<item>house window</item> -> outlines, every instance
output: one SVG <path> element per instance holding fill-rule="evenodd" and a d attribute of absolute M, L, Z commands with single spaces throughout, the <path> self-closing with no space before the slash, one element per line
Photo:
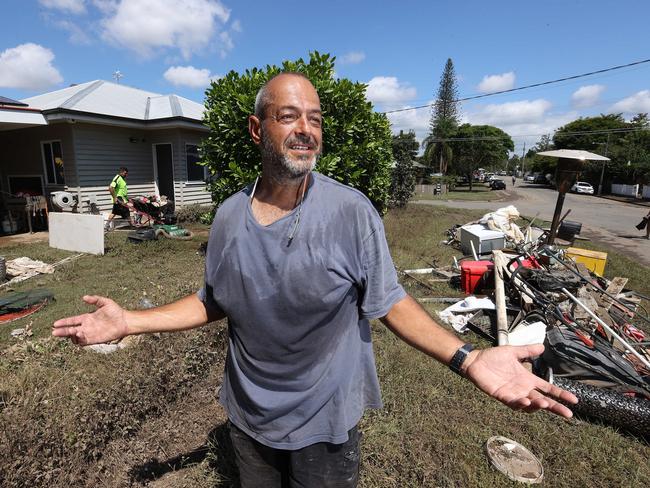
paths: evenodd
<path fill-rule="evenodd" d="M 198 145 L 186 144 L 186 156 L 187 178 L 188 181 L 204 181 L 205 177 L 206 168 L 199 164 L 200 160 Z"/>
<path fill-rule="evenodd" d="M 44 161 L 47 183 L 55 185 L 65 185 L 64 170 L 64 164 L 62 156 L 61 141 L 49 141 L 42 143 L 43 159 Z"/>

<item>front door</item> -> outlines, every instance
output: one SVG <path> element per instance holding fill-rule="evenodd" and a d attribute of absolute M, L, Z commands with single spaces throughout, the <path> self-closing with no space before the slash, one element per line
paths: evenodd
<path fill-rule="evenodd" d="M 172 144 L 155 144 L 156 184 L 160 196 L 164 195 L 173 201 L 174 197 L 173 174 Z"/>

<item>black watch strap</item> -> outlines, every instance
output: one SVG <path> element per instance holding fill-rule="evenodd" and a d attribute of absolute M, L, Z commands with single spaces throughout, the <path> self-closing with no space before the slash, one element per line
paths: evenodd
<path fill-rule="evenodd" d="M 454 372 L 462 376 L 461 368 L 468 355 L 474 348 L 473 344 L 466 343 L 456 351 L 451 360 L 449 364 L 449 368 Z"/>

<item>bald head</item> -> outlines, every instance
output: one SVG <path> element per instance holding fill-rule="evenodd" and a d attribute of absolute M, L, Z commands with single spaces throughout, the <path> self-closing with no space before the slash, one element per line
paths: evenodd
<path fill-rule="evenodd" d="M 276 75 L 271 78 L 261 87 L 256 96 L 254 111 L 255 116 L 262 120 L 264 119 L 266 109 L 273 101 L 276 90 L 282 90 L 289 84 L 296 84 L 303 85 L 303 88 L 314 93 L 318 96 L 314 87 L 310 80 L 304 74 L 296 72 L 284 72 Z"/>

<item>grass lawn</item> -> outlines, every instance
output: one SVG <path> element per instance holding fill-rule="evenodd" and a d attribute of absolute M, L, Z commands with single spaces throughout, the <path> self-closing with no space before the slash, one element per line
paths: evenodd
<path fill-rule="evenodd" d="M 413 199 L 416 200 L 432 200 L 455 201 L 492 201 L 502 199 L 506 196 L 503 191 L 499 190 L 494 191 L 482 184 L 479 183 L 472 186 L 472 191 L 469 190 L 469 186 L 465 187 L 456 187 L 456 189 L 445 194 L 438 195 L 434 195 L 427 193 L 416 193 Z"/>
<path fill-rule="evenodd" d="M 223 365 L 226 341 L 225 326 L 219 323 L 185 333 L 144 337 L 135 345 L 108 356 L 92 353 L 49 337 L 50 323 L 57 318 L 87 310 L 78 297 L 84 293 L 107 294 L 128 307 L 137 307 L 143 296 L 160 305 L 198 289 L 202 280 L 203 258 L 196 252 L 200 242 L 207 240 L 207 228 L 198 227 L 194 241 L 159 241 L 136 245 L 125 243 L 125 233 L 108 234 L 108 253 L 101 257 L 85 256 L 50 275 L 29 280 L 16 287 L 17 291 L 43 285 L 53 290 L 57 301 L 31 317 L 3 326 L 0 341 L 0 487 L 143 486 L 154 479 L 156 487 L 181 487 L 236 486 L 230 447 L 223 432 L 224 417 L 213 397 Z M 373 339 L 385 408 L 368 412 L 361 422 L 363 455 L 360 487 L 516 486 L 490 467 L 482 447 L 489 436 L 502 435 L 520 441 L 539 457 L 544 466 L 546 486 L 573 487 L 650 486 L 649 445 L 609 427 L 578 420 L 567 421 L 542 413 L 529 415 L 508 410 L 475 390 L 467 382 L 403 343 L 377 322 L 373 324 Z M 413 205 L 389 213 L 384 221 L 395 264 L 399 269 L 450 264 L 455 251 L 439 244 L 447 227 L 479 217 L 481 212 Z M 630 284 L 643 294 L 650 294 L 646 270 L 610 250 L 606 274 L 630 276 Z M 7 258 L 23 255 L 52 262 L 71 254 L 50 249 L 44 244 L 2 249 Z M 27 340 L 12 339 L 8 332 L 31 322 L 35 334 Z M 443 282 L 438 291 L 439 295 L 459 294 Z M 424 293 L 418 285 L 404 282 L 413 294 Z M 196 450 L 209 436 L 210 451 Z M 467 335 L 467 340 L 484 345 L 475 335 Z"/>

